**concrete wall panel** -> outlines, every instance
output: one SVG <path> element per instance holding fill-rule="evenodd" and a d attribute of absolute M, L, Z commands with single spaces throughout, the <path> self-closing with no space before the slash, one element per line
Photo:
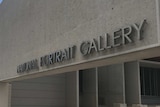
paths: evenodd
<path fill-rule="evenodd" d="M 157 34 L 156 4 L 155 0 L 99 0 L 46 0 L 5 0 L 0 6 L 0 16 L 1 14 L 0 23 L 0 57 L 1 55 L 0 66 L 1 70 L 0 75 L 0 80 L 2 80 L 19 77 L 22 75 L 17 74 L 17 66 L 26 62 L 45 55 L 68 47 L 68 46 L 75 45 L 77 46 L 74 59 L 67 61 L 62 62 L 64 63 L 58 63 L 49 68 L 41 68 L 33 73 L 45 71 L 53 68 L 72 65 L 79 63 L 87 62 L 90 60 L 95 60 L 109 57 L 139 50 L 146 48 L 153 47 L 157 46 L 159 41 Z M 100 52 L 94 52 L 93 54 L 86 57 L 83 57 L 79 49 L 81 42 L 86 40 L 90 41 L 94 38 L 97 39 L 97 37 L 106 33 L 113 34 L 113 32 L 120 28 L 122 28 L 135 23 L 139 25 L 142 20 L 146 19 L 147 21 L 146 27 L 143 30 L 143 40 L 139 41 L 135 38 L 134 42 L 126 45 Z M 134 32 L 133 35 L 137 35 Z M 33 72 L 29 73 L 32 74 Z"/>

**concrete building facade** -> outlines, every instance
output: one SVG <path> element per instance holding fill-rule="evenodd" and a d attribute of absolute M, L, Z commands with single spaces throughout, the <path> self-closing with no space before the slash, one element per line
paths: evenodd
<path fill-rule="evenodd" d="M 0 5 L 0 107 L 135 107 L 160 106 L 160 21 L 160 0 L 4 0 Z"/>

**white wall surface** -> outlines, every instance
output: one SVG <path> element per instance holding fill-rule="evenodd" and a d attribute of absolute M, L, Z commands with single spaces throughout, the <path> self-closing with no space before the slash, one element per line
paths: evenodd
<path fill-rule="evenodd" d="M 61 63 L 55 64 L 53 68 L 71 64 L 87 62 L 90 60 L 103 59 L 112 56 L 118 55 L 124 52 L 135 51 L 141 48 L 145 48 L 157 45 L 159 39 L 157 37 L 157 31 L 156 8 L 156 4 L 155 0 L 5 0 L 0 6 L 0 60 L 0 80 L 5 80 L 13 78 L 21 77 L 22 76 L 16 73 L 17 66 L 33 59 L 38 58 L 45 55 L 58 50 L 66 48 L 71 45 L 75 45 L 78 47 L 76 51 L 76 57 L 72 60 Z M 136 41 L 132 44 L 128 44 L 127 46 L 123 46 L 119 48 L 115 48 L 108 51 L 97 53 L 85 58 L 80 54 L 79 47 L 82 41 L 86 40 L 90 40 L 106 33 L 112 33 L 118 29 L 135 23 L 139 24 L 143 19 L 147 19 L 147 25 L 143 32 L 145 36 L 142 41 Z M 34 72 L 29 73 L 38 73 L 52 68 L 41 68 Z M 143 58 L 144 54 L 133 57 Z M 91 66 L 95 66 L 89 64 L 83 67 Z M 122 62 L 126 59 L 121 59 Z M 131 59 L 133 56 L 127 58 Z M 99 65 L 101 63 L 96 63 Z M 79 67 L 75 69 L 79 69 Z"/>

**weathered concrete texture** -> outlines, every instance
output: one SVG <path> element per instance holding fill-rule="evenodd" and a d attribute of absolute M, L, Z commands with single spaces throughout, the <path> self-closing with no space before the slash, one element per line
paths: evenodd
<path fill-rule="evenodd" d="M 68 64 L 72 64 L 90 60 L 91 59 L 98 58 L 102 56 L 117 55 L 123 52 L 133 51 L 138 50 L 141 48 L 146 48 L 149 46 L 154 45 L 158 43 L 157 33 L 156 10 L 156 5 L 155 1 L 151 0 L 88 0 L 5 0 L 0 6 L 0 16 L 1 14 L 0 23 L 0 69 L 0 80 L 12 78 L 19 76 L 16 71 L 18 65 L 36 58 L 38 58 L 52 52 L 69 47 L 71 45 L 75 45 L 78 47 L 76 51 L 76 55 L 75 59 L 55 65 L 56 66 L 60 66 Z M 79 46 L 83 40 L 90 40 L 94 38 L 105 33 L 113 33 L 116 29 L 131 25 L 135 23 L 139 24 L 143 19 L 147 19 L 147 24 L 144 30 L 143 36 L 144 34 L 145 38 L 141 41 L 135 41 L 135 43 L 129 44 L 124 46 L 100 53 L 94 54 L 87 58 L 83 58 L 79 50 Z M 40 71 L 44 71 L 41 68 Z"/>

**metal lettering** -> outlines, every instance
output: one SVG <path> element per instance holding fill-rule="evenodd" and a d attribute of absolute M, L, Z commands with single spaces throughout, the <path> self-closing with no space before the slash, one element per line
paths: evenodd
<path fill-rule="evenodd" d="M 55 53 L 52 53 L 53 61 L 54 64 L 56 62 Z"/>
<path fill-rule="evenodd" d="M 69 48 L 69 54 L 70 52 L 69 56 L 69 59 L 75 58 L 74 57 L 75 46 L 73 46 Z"/>
<path fill-rule="evenodd" d="M 40 60 L 40 66 L 44 66 L 45 64 L 44 57 L 41 57 Z"/>
<path fill-rule="evenodd" d="M 90 44 L 90 42 L 86 41 L 84 43 L 83 41 L 80 47 L 80 50 L 81 54 L 85 56 L 86 55 L 87 55 L 89 50 Z"/>
<path fill-rule="evenodd" d="M 144 20 L 140 23 L 139 27 L 135 22 L 133 25 L 136 30 L 137 30 L 137 34 L 138 40 L 141 40 L 142 39 L 141 34 L 142 28 L 146 22 L 146 20 Z"/>
<path fill-rule="evenodd" d="M 104 49 L 103 45 L 102 47 L 103 42 L 102 44 L 102 38 L 103 40 L 102 36 L 99 36 L 98 39 L 98 49 L 99 51 L 103 51 Z"/>
<path fill-rule="evenodd" d="M 53 64 L 53 54 L 50 54 L 48 58 L 49 64 Z"/>
<path fill-rule="evenodd" d="M 34 67 L 32 68 L 36 69 L 39 69 L 38 62 L 38 60 L 36 58 L 34 61 Z"/>
<path fill-rule="evenodd" d="M 55 56 L 56 58 L 56 62 L 60 62 L 61 60 L 60 56 L 61 58 L 61 51 L 57 51 L 55 55 L 57 56 Z"/>
<path fill-rule="evenodd" d="M 67 50 L 65 48 L 63 52 L 62 50 L 61 62 L 62 61 L 67 59 Z"/>
<path fill-rule="evenodd" d="M 38 66 L 38 60 L 36 59 L 31 61 L 30 61 L 20 65 L 17 67 L 17 73 L 21 73 L 28 72 L 32 70 L 40 68 Z"/>
<path fill-rule="evenodd" d="M 70 46 L 67 50 L 66 48 L 67 56 L 67 60 L 71 59 L 70 58 Z"/>
<path fill-rule="evenodd" d="M 90 44 L 89 51 L 88 49 L 88 54 L 90 54 L 92 50 L 95 50 L 97 52 L 98 51 L 96 43 L 96 41 L 97 40 L 93 39 Z"/>
<path fill-rule="evenodd" d="M 126 39 L 130 44 L 132 42 L 131 38 L 129 38 L 130 33 L 131 35 L 132 30 L 131 26 L 127 26 L 129 27 L 122 28 L 122 44 L 126 44 Z"/>
<path fill-rule="evenodd" d="M 25 71 L 26 70 L 27 71 L 31 70 L 31 62 L 30 62 L 26 63 Z"/>
<path fill-rule="evenodd" d="M 80 44 L 80 51 L 83 56 L 85 56 L 89 54 L 91 54 L 92 51 L 95 52 L 106 50 L 112 48 L 117 47 L 123 44 L 124 45 L 128 43 L 130 43 L 134 42 L 135 37 L 131 37 L 135 34 L 131 35 L 133 30 L 135 29 L 136 33 L 138 34 L 134 35 L 140 40 L 142 39 L 142 35 L 140 34 L 144 31 L 142 29 L 144 25 L 146 22 L 146 20 L 144 20 L 138 25 L 134 23 L 132 27 L 131 26 L 127 26 L 114 32 L 113 31 L 113 36 L 111 36 L 107 33 L 105 33 L 105 36 L 99 36 L 97 40 L 97 37 L 95 40 L 95 38 L 90 41 L 85 41 Z M 62 50 L 40 57 L 40 65 L 41 67 L 46 66 L 52 65 L 52 64 L 60 62 L 71 59 L 75 57 L 75 52 L 76 46 L 73 46 L 66 48 Z M 36 59 L 24 63 L 18 66 L 17 67 L 17 73 L 21 73 L 28 72 L 32 70 L 39 69 L 39 67 L 38 60 Z M 122 47 L 124 47 L 123 45 Z"/>
<path fill-rule="evenodd" d="M 105 33 L 105 40 L 104 38 L 105 42 L 104 41 L 105 45 L 105 49 L 108 49 L 112 47 L 109 45 L 109 37 L 108 33 Z"/>
<path fill-rule="evenodd" d="M 116 43 L 120 41 L 118 41 L 121 37 L 122 34 L 121 31 L 122 33 L 121 29 L 116 31 L 115 31 L 113 35 L 113 39 L 112 44 L 113 42 L 113 47 L 116 47 L 121 45 L 121 43 Z"/>

